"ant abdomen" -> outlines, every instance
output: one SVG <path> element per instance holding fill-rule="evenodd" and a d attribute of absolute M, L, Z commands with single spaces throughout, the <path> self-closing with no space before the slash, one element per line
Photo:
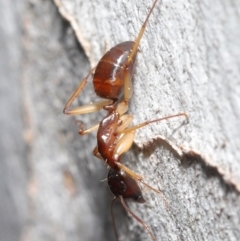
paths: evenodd
<path fill-rule="evenodd" d="M 97 66 L 93 78 L 93 83 L 95 91 L 98 96 L 102 98 L 110 99 L 114 100 L 118 99 L 122 95 L 123 91 L 122 91 L 124 83 L 123 82 L 126 75 L 126 63 L 135 43 L 135 42 L 131 41 L 127 41 L 117 45 L 112 48 L 102 57 Z M 129 64 L 127 70 L 131 79 L 132 78 L 136 56 L 136 55 L 134 55 L 131 62 Z"/>
<path fill-rule="evenodd" d="M 119 169 L 113 169 L 111 168 L 108 173 L 108 185 L 110 190 L 116 198 L 117 197 L 121 197 L 125 199 L 130 199 L 136 202 L 140 203 L 144 203 L 145 199 L 143 198 L 142 193 L 136 181 L 128 175 L 123 171 Z"/>

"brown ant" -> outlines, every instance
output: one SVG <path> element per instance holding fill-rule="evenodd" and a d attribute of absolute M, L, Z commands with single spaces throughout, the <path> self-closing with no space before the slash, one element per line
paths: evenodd
<path fill-rule="evenodd" d="M 149 18 L 158 0 L 155 0 L 147 16 L 135 41 L 129 41 L 121 43 L 110 49 L 101 59 L 96 67 L 89 72 L 76 89 L 68 101 L 63 110 L 64 114 L 73 115 L 77 115 L 89 113 L 104 109 L 108 111 L 108 115 L 98 124 L 88 129 L 84 130 L 81 123 L 78 134 L 84 135 L 98 129 L 97 136 L 97 145 L 93 152 L 94 155 L 105 162 L 110 168 L 107 179 L 109 188 L 115 196 L 112 202 L 111 208 L 112 218 L 114 226 L 114 230 L 117 240 L 118 238 L 112 209 L 115 199 L 119 197 L 123 206 L 127 212 L 141 224 L 149 233 L 153 241 L 157 241 L 150 228 L 137 216 L 129 209 L 125 202 L 125 199 L 131 199 L 136 202 L 141 203 L 145 202 L 137 182 L 138 181 L 159 194 L 160 191 L 152 187 L 143 181 L 143 178 L 124 165 L 120 163 L 120 157 L 129 150 L 132 145 L 136 130 L 145 126 L 151 123 L 175 117 L 182 116 L 188 118 L 186 114 L 182 113 L 144 122 L 134 126 L 130 126 L 133 119 L 132 115 L 126 114 L 128 107 L 128 103 L 131 98 L 133 90 L 131 80 L 133 75 L 137 51 L 141 39 L 147 24 Z M 93 72 L 93 84 L 96 94 L 104 100 L 71 109 L 68 108 L 84 88 L 89 78 Z M 120 97 L 123 93 L 123 98 Z"/>

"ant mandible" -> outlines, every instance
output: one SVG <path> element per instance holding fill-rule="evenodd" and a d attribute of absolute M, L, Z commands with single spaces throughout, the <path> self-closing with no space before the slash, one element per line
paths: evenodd
<path fill-rule="evenodd" d="M 110 168 L 107 179 L 109 188 L 115 196 L 112 202 L 111 211 L 115 235 L 118 240 L 118 237 L 112 209 L 114 201 L 119 197 L 123 206 L 127 212 L 141 224 L 149 233 L 153 241 L 157 241 L 150 228 L 137 216 L 129 209 L 125 202 L 125 199 L 131 199 L 136 202 L 141 203 L 145 202 L 137 182 L 138 181 L 159 194 L 160 191 L 152 187 L 143 181 L 142 177 L 124 165 L 120 163 L 120 157 L 129 150 L 133 143 L 136 130 L 149 124 L 155 122 L 181 116 L 188 118 L 187 113 L 182 113 L 144 122 L 134 126 L 130 126 L 134 116 L 127 114 L 129 100 L 131 99 L 133 90 L 132 85 L 132 79 L 138 47 L 141 39 L 146 27 L 149 18 L 158 0 L 155 0 L 145 20 L 135 41 L 127 41 L 119 44 L 110 49 L 101 59 L 95 68 L 93 68 L 78 86 L 68 101 L 64 108 L 63 113 L 69 115 L 78 115 L 90 113 L 97 111 L 104 108 L 109 113 L 99 124 L 95 125 L 88 129 L 84 130 L 82 123 L 79 128 L 79 134 L 84 135 L 98 129 L 97 136 L 97 145 L 92 152 L 96 157 L 103 160 Z M 104 100 L 71 109 L 69 108 L 73 102 L 82 91 L 86 85 L 90 76 L 93 72 L 93 84 L 95 93 L 100 97 Z"/>

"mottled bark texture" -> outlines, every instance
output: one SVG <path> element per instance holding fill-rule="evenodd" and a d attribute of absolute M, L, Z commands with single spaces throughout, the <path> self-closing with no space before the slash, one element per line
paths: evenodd
<path fill-rule="evenodd" d="M 105 182 L 101 182 L 107 175 L 106 166 L 91 154 L 96 144 L 96 133 L 83 137 L 78 135 L 78 125 L 73 117 L 63 116 L 62 109 L 72 92 L 79 82 L 98 61 L 107 49 L 123 41 L 134 40 L 153 1 L 101 0 L 39 0 L 11 1 L 0 0 L 1 31 L 0 58 L 1 65 L 0 100 L 0 178 L 0 241 L 20 240 L 25 241 L 90 241 L 115 240 L 110 217 L 110 205 L 112 197 Z M 148 24 L 140 45 L 134 79 L 134 95 L 131 100 L 129 112 L 134 116 L 135 123 L 185 111 L 189 116 L 189 125 L 184 124 L 182 117 L 144 127 L 138 131 L 133 148 L 124 156 L 124 163 L 145 177 L 146 182 L 161 190 L 169 205 L 165 205 L 161 196 L 147 189 L 143 189 L 146 204 L 129 203 L 129 207 L 151 227 L 158 241 L 173 240 L 240 240 L 240 127 L 240 44 L 240 1 L 220 0 L 158 1 Z M 120 240 L 151 240 L 147 232 L 117 205 L 115 211 Z M 82 105 L 96 99 L 92 88 L 87 88 L 75 104 Z M 80 116 L 81 120 L 89 127 L 103 117 L 105 112 Z"/>

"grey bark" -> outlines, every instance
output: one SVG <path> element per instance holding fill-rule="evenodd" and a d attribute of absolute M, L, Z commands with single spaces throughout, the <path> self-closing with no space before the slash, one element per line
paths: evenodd
<path fill-rule="evenodd" d="M 92 151 L 96 144 L 96 133 L 83 137 L 77 134 L 78 127 L 73 118 L 62 115 L 62 109 L 72 92 L 79 82 L 97 62 L 105 51 L 105 46 L 109 48 L 122 41 L 134 40 L 151 5 L 151 1 L 146 2 L 61 0 L 49 1 L 32 0 L 16 5 L 11 2 L 2 9 L 1 43 L 1 143 L 0 147 L 1 163 L 1 197 L 0 240 L 90 240 L 114 240 L 109 211 L 112 196 L 107 189 L 106 182 L 99 182 L 106 177 L 107 168 L 92 155 Z M 144 196 L 147 201 L 145 205 L 129 203 L 129 207 L 151 227 L 158 240 L 240 240 L 240 161 L 240 132 L 239 128 L 240 106 L 240 27 L 240 1 L 224 1 L 159 1 L 151 17 L 140 45 L 134 79 L 134 95 L 131 100 L 129 113 L 133 114 L 135 123 L 185 111 L 189 115 L 190 123 L 185 126 L 181 118 L 150 125 L 137 132 L 134 146 L 125 157 L 124 163 L 145 177 L 146 182 L 161 190 L 168 204 L 164 204 L 163 197 L 144 188 Z M 135 221 L 126 215 L 124 210 L 117 206 L 115 211 L 120 240 L 150 240 L 148 233 Z M 79 98 L 77 104 L 81 105 L 95 100 L 94 92 L 87 88 Z M 102 118 L 102 114 L 81 115 L 80 119 L 89 127 Z"/>
<path fill-rule="evenodd" d="M 24 2 L 13 3 L 13 1 L 0 1 L 0 134 L 0 198 L 0 241 L 14 241 L 19 239 L 27 219 L 27 195 L 26 191 L 27 181 L 27 173 L 26 146 L 22 136 L 23 128 L 22 94 L 21 87 L 21 61 L 22 57 L 21 38 L 21 14 L 23 11 Z"/>

